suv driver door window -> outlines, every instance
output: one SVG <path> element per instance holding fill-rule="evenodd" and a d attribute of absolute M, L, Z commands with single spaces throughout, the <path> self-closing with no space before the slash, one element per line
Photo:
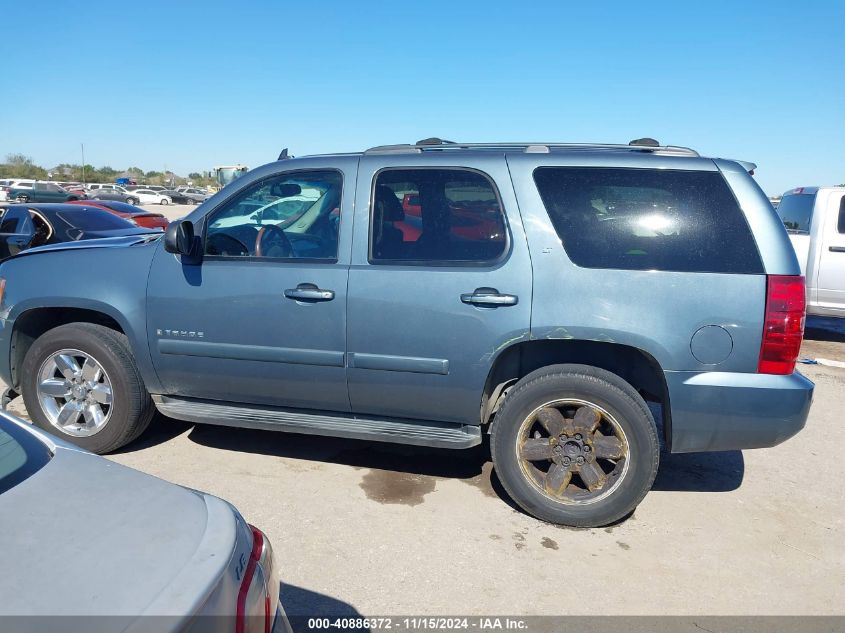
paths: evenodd
<path fill-rule="evenodd" d="M 253 258 L 335 260 L 337 256 L 338 234 L 342 188 L 342 175 L 335 170 L 320 170 L 288 173 L 279 175 L 257 182 L 221 208 L 209 221 L 205 242 L 205 256 Z"/>

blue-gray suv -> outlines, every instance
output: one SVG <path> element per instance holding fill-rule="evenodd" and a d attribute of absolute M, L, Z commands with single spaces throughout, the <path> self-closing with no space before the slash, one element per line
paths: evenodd
<path fill-rule="evenodd" d="M 156 409 L 172 418 L 206 423 L 452 448 L 476 446 L 488 432 L 494 467 L 507 493 L 527 512 L 546 521 L 577 526 L 605 525 L 629 515 L 649 489 L 656 474 L 662 442 L 671 453 L 771 447 L 799 432 L 808 416 L 814 385 L 794 370 L 804 326 L 804 284 L 788 235 L 752 175 L 752 163 L 701 157 L 691 150 L 642 139 L 627 145 L 521 144 L 462 144 L 429 139 L 413 145 L 379 146 L 360 153 L 287 158 L 253 170 L 214 195 L 162 236 L 140 236 L 61 244 L 26 251 L 0 265 L 0 377 L 24 398 L 34 424 L 96 453 L 113 451 L 141 435 Z"/>

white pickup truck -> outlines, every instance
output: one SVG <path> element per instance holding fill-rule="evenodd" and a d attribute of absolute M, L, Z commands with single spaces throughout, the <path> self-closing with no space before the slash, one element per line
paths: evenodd
<path fill-rule="evenodd" d="M 789 191 L 784 194 L 777 208 L 777 212 L 786 228 L 799 260 L 802 273 L 806 276 L 807 313 L 811 315 L 845 317 L 845 186 L 833 187 L 800 187 Z"/>

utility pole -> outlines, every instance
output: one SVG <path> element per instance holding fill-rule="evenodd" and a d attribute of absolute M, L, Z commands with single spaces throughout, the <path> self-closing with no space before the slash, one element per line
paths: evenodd
<path fill-rule="evenodd" d="M 83 185 L 87 184 L 86 183 L 85 170 L 84 143 L 80 143 L 81 148 L 82 164 L 82 175 Z"/>

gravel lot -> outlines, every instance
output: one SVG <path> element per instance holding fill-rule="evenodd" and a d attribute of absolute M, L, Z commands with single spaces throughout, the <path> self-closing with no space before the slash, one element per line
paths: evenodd
<path fill-rule="evenodd" d="M 842 502 L 845 497 L 845 480 L 839 467 L 845 444 L 845 369 L 806 364 L 800 369 L 817 383 L 816 397 L 806 429 L 787 443 L 769 450 L 664 456 L 654 489 L 628 521 L 606 529 L 570 530 L 541 523 L 516 510 L 492 474 L 487 446 L 460 452 L 188 424 L 157 417 L 147 434 L 109 459 L 181 484 L 213 493 L 232 501 L 249 521 L 262 528 L 272 539 L 282 571 L 282 598 L 290 614 L 384 615 L 511 614 L 666 614 L 751 615 L 774 614 L 841 614 L 845 612 L 845 550 Z M 811 322 L 803 356 L 845 361 L 845 329 L 830 332 Z M 193 207 L 153 207 L 175 219 Z M 25 415 L 19 398 L 12 409 Z"/>

